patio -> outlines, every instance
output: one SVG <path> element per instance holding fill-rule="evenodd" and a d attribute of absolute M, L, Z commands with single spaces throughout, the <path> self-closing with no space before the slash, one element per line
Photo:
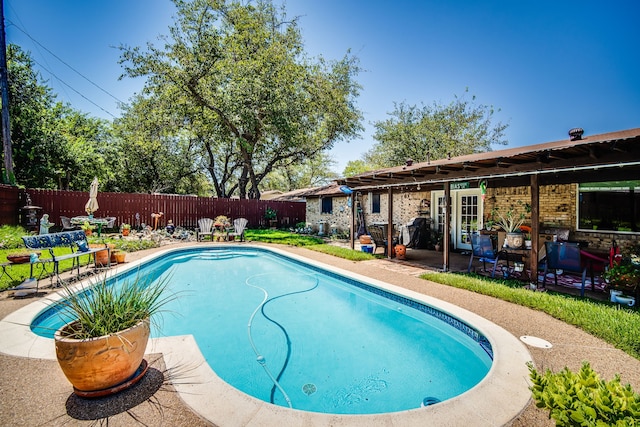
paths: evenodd
<path fill-rule="evenodd" d="M 376 265 L 399 272 L 408 271 L 414 272 L 412 274 L 419 275 L 427 271 L 442 271 L 443 265 L 443 253 L 432 250 L 406 248 L 406 260 L 398 260 L 397 258 L 385 259 L 386 263 L 378 262 Z M 455 273 L 467 273 L 470 254 L 466 252 L 451 252 L 449 256 L 449 271 Z M 574 280 L 565 280 L 572 286 L 562 286 L 563 281 L 561 279 L 558 286 L 554 285 L 553 280 L 548 278 L 545 285 L 546 289 L 557 292 L 576 296 L 580 296 L 580 281 L 578 277 Z M 609 300 L 609 293 L 598 290 L 592 291 L 588 285 L 585 290 L 585 297 L 598 300 Z M 482 272 L 482 263 L 474 259 L 473 267 L 476 273 L 490 277 L 490 271 L 486 272 Z M 349 246 L 348 241 L 342 241 L 338 242 L 334 241 L 332 244 L 348 248 Z M 523 288 L 529 284 L 529 280 L 522 280 Z M 360 244 L 356 241 L 355 249 L 360 251 Z M 379 249 L 376 253 L 381 254 L 383 250 Z M 538 277 L 542 277 L 541 270 Z"/>
<path fill-rule="evenodd" d="M 134 388 L 119 395 L 94 401 L 88 401 L 76 398 L 55 361 L 11 357 L 0 353 L 0 361 L 4 369 L 0 371 L 0 397 L 3 403 L 0 419 L 1 425 L 94 425 L 98 422 L 113 425 L 169 425 L 184 426 L 211 425 L 187 407 L 171 386 L 171 382 L 191 382 L 188 372 L 165 372 L 162 358 L 157 355 L 147 355 L 151 365 L 150 373 Z M 419 260 L 411 250 L 407 261 L 380 259 L 362 262 L 354 262 L 296 247 L 279 247 L 283 250 L 447 301 L 478 314 L 502 327 L 517 337 L 526 335 L 539 337 L 552 343 L 553 347 L 549 349 L 527 347 L 538 369 L 559 370 L 566 366 L 573 370 L 577 370 L 585 359 L 604 378 L 609 379 L 619 372 L 623 383 L 630 383 L 635 390 L 640 389 L 640 361 L 596 338 L 545 314 L 489 297 L 419 279 L 418 275 L 433 265 L 436 269 L 442 258 L 433 258 L 428 255 L 443 255 L 432 251 Z M 510 424 L 513 426 L 553 426 L 546 413 L 538 409 L 531 402 L 523 413 Z M 1 317 L 43 296 L 19 300 L 8 299 L 6 293 L 0 297 L 0 313 Z M 466 271 L 468 256 L 453 254 L 460 269 Z M 145 256 L 149 251 L 129 254 L 131 260 Z M 462 418 L 452 421 L 451 425 L 463 425 Z M 240 425 L 229 419 L 229 425 Z M 484 425 L 493 425 L 488 419 Z M 478 419 L 477 425 L 484 424 Z"/>

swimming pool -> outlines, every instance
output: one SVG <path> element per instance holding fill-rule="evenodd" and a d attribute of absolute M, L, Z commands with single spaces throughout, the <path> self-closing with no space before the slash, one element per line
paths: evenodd
<path fill-rule="evenodd" d="M 170 275 L 171 290 L 181 295 L 165 308 L 171 315 L 163 315 L 161 333 L 166 336 L 193 335 L 207 362 L 222 379 L 247 394 L 277 405 L 309 411 L 340 414 L 368 414 L 400 411 L 440 402 L 461 394 L 476 385 L 489 371 L 492 361 L 491 345 L 482 334 L 460 320 L 440 311 L 352 279 L 301 263 L 267 250 L 238 248 L 187 249 L 149 263 L 133 274 L 161 279 Z M 52 338 L 53 332 L 65 323 L 57 309 L 52 307 L 32 322 L 34 332 Z"/>
<path fill-rule="evenodd" d="M 531 359 L 526 349 L 517 339 L 502 329 L 474 314 L 439 300 L 342 269 L 333 267 L 277 249 L 270 248 L 270 252 L 292 258 L 297 262 L 310 264 L 312 268 L 328 269 L 339 275 L 412 302 L 418 302 L 426 307 L 436 307 L 437 311 L 461 320 L 486 337 L 493 351 L 493 363 L 488 374 L 476 386 L 459 396 L 428 407 L 399 412 L 371 415 L 336 415 L 294 410 L 264 402 L 239 391 L 220 378 L 205 361 L 192 335 L 154 338 L 146 352 L 162 353 L 168 371 L 184 373 L 184 378 L 172 378 L 173 385 L 180 394 L 183 400 L 207 420 L 219 425 L 278 425 L 284 423 L 288 425 L 366 425 L 373 423 L 400 423 L 404 425 L 424 425 L 426 416 L 433 425 L 499 425 L 515 417 L 529 401 L 526 362 Z M 55 359 L 55 354 L 51 340 L 36 336 L 26 326 L 52 302 L 40 301 L 17 311 L 0 322 L 0 352 L 27 357 Z M 155 258 L 165 258 L 184 251 L 171 247 L 141 260 L 129 264 L 119 271 L 133 271 L 144 266 Z M 352 263 L 343 262 L 347 267 Z M 242 335 L 247 336 L 246 330 Z"/>

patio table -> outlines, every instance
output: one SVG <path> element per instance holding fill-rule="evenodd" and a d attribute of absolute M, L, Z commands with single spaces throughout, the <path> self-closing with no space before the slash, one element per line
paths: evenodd
<path fill-rule="evenodd" d="M 101 237 L 102 226 L 108 224 L 108 219 L 104 218 L 98 218 L 86 216 L 75 216 L 70 219 L 71 223 L 75 225 L 83 225 L 86 221 L 91 225 L 96 225 L 98 232 L 98 237 Z"/>

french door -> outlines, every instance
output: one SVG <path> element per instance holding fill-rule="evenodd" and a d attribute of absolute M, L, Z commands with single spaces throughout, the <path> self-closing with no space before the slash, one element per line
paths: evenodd
<path fill-rule="evenodd" d="M 471 245 L 470 234 L 478 231 L 482 225 L 483 209 L 480 189 L 476 189 L 451 190 L 452 202 L 451 240 L 453 243 L 453 248 L 460 250 L 471 250 Z M 445 212 L 444 195 L 444 191 L 432 191 L 432 206 L 436 207 L 432 210 L 434 217 L 434 226 L 441 234 L 444 229 L 444 218 Z"/>

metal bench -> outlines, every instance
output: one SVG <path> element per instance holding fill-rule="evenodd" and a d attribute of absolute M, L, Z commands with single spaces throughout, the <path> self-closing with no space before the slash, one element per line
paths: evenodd
<path fill-rule="evenodd" d="M 50 279 L 53 285 L 53 276 L 55 276 L 57 286 L 64 282 L 59 275 L 59 262 L 65 260 L 72 259 L 73 264 L 71 271 L 77 268 L 77 275 L 80 276 L 80 257 L 85 256 L 93 256 L 95 263 L 96 259 L 96 253 L 106 250 L 108 251 L 108 259 L 110 259 L 110 249 L 105 243 L 104 248 L 89 248 L 85 233 L 81 230 L 71 231 L 38 235 L 23 236 L 22 238 L 27 249 L 38 250 L 48 250 L 51 258 L 40 258 L 37 260 L 31 261 L 30 278 L 33 278 L 33 268 L 35 264 L 42 263 L 44 269 L 47 264 L 51 263 L 53 266 L 53 274 Z M 56 255 L 53 250 L 58 247 L 68 247 L 71 253 L 60 255 Z M 109 263 L 106 267 L 111 267 Z"/>

